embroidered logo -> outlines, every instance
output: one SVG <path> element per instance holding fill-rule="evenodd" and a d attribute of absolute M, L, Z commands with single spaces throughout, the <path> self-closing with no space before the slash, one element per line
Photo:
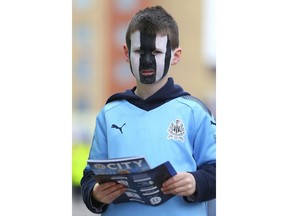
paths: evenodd
<path fill-rule="evenodd" d="M 112 124 L 111 128 L 119 129 L 119 130 L 121 133 L 122 135 L 123 133 L 122 129 L 125 124 L 126 126 L 126 123 L 125 123 L 120 127 L 114 124 Z"/>
<path fill-rule="evenodd" d="M 185 128 L 183 122 L 180 120 L 177 119 L 173 122 L 171 122 L 168 128 L 168 137 L 167 137 L 168 139 L 179 140 L 183 142 L 184 142 Z"/>

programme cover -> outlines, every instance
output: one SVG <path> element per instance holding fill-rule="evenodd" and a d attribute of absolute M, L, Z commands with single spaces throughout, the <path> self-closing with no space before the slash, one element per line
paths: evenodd
<path fill-rule="evenodd" d="M 138 157 L 132 157 L 116 158 L 101 160 L 96 160 L 90 159 L 87 161 L 93 172 L 97 175 L 101 175 L 108 174 L 108 175 L 113 174 L 125 174 L 139 172 L 147 170 L 151 169 L 150 168 L 150 167 L 145 158 L 146 157 L 140 156 L 136 156 Z"/>
<path fill-rule="evenodd" d="M 167 180 L 176 174 L 175 170 L 169 161 L 167 161 L 154 168 L 149 170 L 136 172 L 134 171 L 127 174 L 121 174 L 116 172 L 109 174 L 97 174 L 95 173 L 94 177 L 98 183 L 102 183 L 112 181 L 122 184 L 127 188 L 126 192 L 116 199 L 113 203 L 136 202 L 154 206 L 159 205 L 163 203 L 173 197 L 174 195 L 170 194 L 164 195 L 161 190 L 163 182 Z M 117 166 L 116 164 L 111 167 Z M 140 166 L 140 159 L 139 164 Z"/>

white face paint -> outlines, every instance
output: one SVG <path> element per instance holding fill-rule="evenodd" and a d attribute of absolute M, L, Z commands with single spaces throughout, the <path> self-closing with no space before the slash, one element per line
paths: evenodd
<path fill-rule="evenodd" d="M 140 58 L 140 46 L 141 48 L 140 41 L 140 31 L 135 31 L 137 32 L 132 33 L 130 39 L 131 37 L 131 41 L 130 54 L 130 65 L 132 72 L 136 79 L 140 81 L 140 74 L 139 70 Z"/>
<path fill-rule="evenodd" d="M 151 84 L 157 82 L 163 78 L 167 74 L 169 67 L 171 63 L 173 52 L 170 46 L 167 34 L 164 36 L 158 35 L 160 34 L 154 35 L 150 35 L 144 34 L 139 31 L 135 31 L 131 36 L 131 44 L 129 53 L 130 55 L 130 65 L 132 72 L 136 79 L 145 84 Z"/>

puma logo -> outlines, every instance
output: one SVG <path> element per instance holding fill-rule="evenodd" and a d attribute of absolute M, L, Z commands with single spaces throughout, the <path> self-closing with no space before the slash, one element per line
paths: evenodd
<path fill-rule="evenodd" d="M 125 123 L 120 127 L 114 124 L 112 124 L 111 128 L 119 129 L 122 135 L 123 133 L 122 129 L 125 124 L 126 126 L 126 123 Z"/>
<path fill-rule="evenodd" d="M 212 121 L 210 121 L 211 125 L 216 125 L 216 123 Z"/>

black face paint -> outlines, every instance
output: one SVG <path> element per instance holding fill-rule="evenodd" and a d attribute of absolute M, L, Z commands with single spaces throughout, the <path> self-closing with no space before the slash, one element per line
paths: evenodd
<path fill-rule="evenodd" d="M 166 47 L 165 62 L 163 76 L 162 75 L 161 80 L 168 72 L 170 66 L 171 56 L 171 49 L 169 37 L 167 34 L 167 42 Z"/>
<path fill-rule="evenodd" d="M 156 69 L 156 61 L 155 56 L 151 53 L 156 49 L 155 45 L 156 39 L 156 35 L 149 35 L 141 32 L 140 35 L 140 40 L 141 46 L 140 48 L 141 52 L 139 62 L 140 81 L 144 84 L 150 84 L 155 83 L 156 79 L 157 70 Z M 141 72 L 146 71 L 151 71 L 152 69 L 154 73 L 150 75 L 144 75 L 146 74 Z"/>

